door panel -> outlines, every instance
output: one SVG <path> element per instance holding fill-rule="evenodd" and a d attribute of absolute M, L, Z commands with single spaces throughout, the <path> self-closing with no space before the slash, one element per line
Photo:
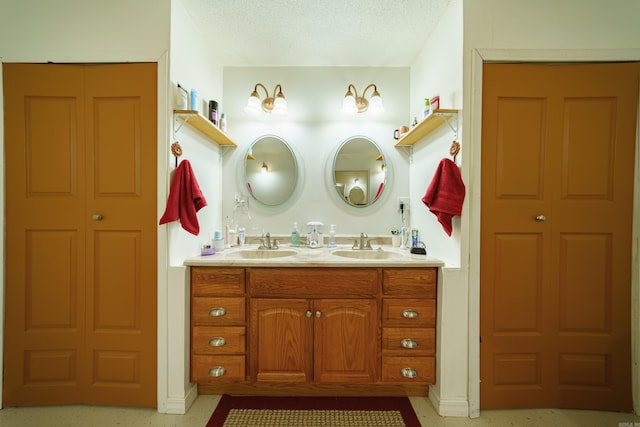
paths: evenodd
<path fill-rule="evenodd" d="M 4 403 L 8 405 L 87 403 L 156 407 L 156 165 L 156 64 L 100 65 L 4 64 L 6 189 L 7 213 L 5 368 Z M 92 213 L 102 214 L 103 221 L 92 221 Z"/>
<path fill-rule="evenodd" d="M 317 317 L 314 322 L 314 381 L 318 383 L 338 383 L 375 382 L 377 378 L 378 352 L 379 345 L 378 330 L 378 312 L 376 300 L 322 299 L 314 301 L 314 311 Z"/>
<path fill-rule="evenodd" d="M 87 302 L 88 306 L 86 347 L 91 376 L 91 387 L 102 403 L 116 405 L 125 400 L 131 405 L 156 406 L 156 300 L 156 184 L 157 178 L 155 162 L 156 152 L 156 64 L 129 64 L 125 66 L 87 66 L 85 73 L 88 163 L 85 213 L 87 236 Z M 94 215 L 100 215 L 102 219 L 94 221 Z"/>
<path fill-rule="evenodd" d="M 312 319 L 306 315 L 310 308 L 310 302 L 304 299 L 277 299 L 253 298 L 250 303 L 250 359 L 250 375 L 253 380 L 262 381 L 298 383 L 312 382 L 313 351 L 312 346 Z"/>
<path fill-rule="evenodd" d="M 631 270 L 631 233 L 636 115 L 638 96 L 638 64 L 533 65 L 528 64 L 484 64 L 483 107 L 481 240 L 481 408 L 530 407 L 555 407 L 618 410 L 631 410 L 630 308 Z"/>

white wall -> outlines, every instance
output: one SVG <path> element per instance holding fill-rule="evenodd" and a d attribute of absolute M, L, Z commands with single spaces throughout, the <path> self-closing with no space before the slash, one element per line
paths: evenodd
<path fill-rule="evenodd" d="M 373 235 L 390 235 L 391 227 L 400 225 L 400 216 L 396 208 L 397 197 L 408 195 L 408 159 L 405 153 L 394 148 L 393 130 L 406 121 L 408 113 L 409 68 L 298 67 L 256 68 L 228 67 L 224 71 L 225 114 L 228 118 L 228 135 L 238 143 L 238 148 L 225 154 L 224 165 L 223 215 L 232 215 L 235 194 L 239 193 L 250 200 L 251 213 L 257 233 L 268 230 L 271 234 L 290 235 L 294 222 L 299 222 L 302 231 L 307 221 L 322 221 L 328 231 L 329 224 L 337 224 L 337 235 L 356 235 L 363 232 Z M 266 207 L 248 197 L 242 176 L 242 170 L 247 149 L 258 137 L 268 134 L 279 136 L 291 146 L 301 167 L 302 190 L 280 207 Z M 378 144 L 387 160 L 388 183 L 380 200 L 368 208 L 354 208 L 337 199 L 335 188 L 328 180 L 327 172 L 331 167 L 336 150 L 345 139 L 358 135 L 366 136 Z M 257 82 L 264 83 L 271 95 L 276 84 L 281 84 L 288 103 L 289 115 L 285 118 L 262 114 L 256 117 L 243 112 L 247 99 Z M 346 116 L 340 113 L 343 98 L 349 84 L 353 82 L 360 94 L 369 83 L 375 83 L 383 99 L 385 111 L 381 116 L 368 112 L 353 116 Z"/>
<path fill-rule="evenodd" d="M 480 169 L 481 135 L 482 61 L 552 61 L 556 62 L 577 61 L 595 61 L 640 60 L 640 27 L 636 24 L 640 13 L 640 2 L 633 0 L 619 0 L 611 2 L 602 2 L 594 0 L 541 0 L 534 3 L 508 0 L 464 1 L 463 96 L 464 115 L 462 125 L 465 130 L 462 145 L 464 151 L 463 176 L 469 184 L 465 209 L 468 214 L 462 218 L 462 234 L 468 236 L 469 243 L 462 246 L 461 258 L 463 268 L 468 267 L 469 315 L 458 318 L 455 323 L 468 325 L 469 345 L 469 394 L 470 416 L 479 415 L 479 292 Z M 640 376 L 638 372 L 639 316 L 638 267 L 638 218 L 640 173 L 637 168 L 640 149 L 636 143 L 636 179 L 634 246 L 632 301 L 633 386 L 636 412 L 640 409 Z"/>
<path fill-rule="evenodd" d="M 456 135 L 448 125 L 444 124 L 414 145 L 410 173 L 411 228 L 418 229 L 430 255 L 442 259 L 446 265 L 439 278 L 437 317 L 438 328 L 437 332 L 436 383 L 430 390 L 429 396 L 439 414 L 451 416 L 468 416 L 467 367 L 468 361 L 467 300 L 468 288 L 461 258 L 461 245 L 467 238 L 462 232 L 460 217 L 454 217 L 452 235 L 448 236 L 436 219 L 421 200 L 440 160 L 445 157 L 450 158 L 449 148 Z M 461 110 L 458 119 L 450 121 L 453 128 L 458 130 L 457 141 L 462 137 L 461 117 L 465 113 L 462 104 L 462 0 L 452 0 L 447 9 L 411 67 L 411 120 L 422 112 L 423 98 L 440 95 L 440 108 Z M 463 207 L 462 218 L 468 215 L 467 198 Z M 460 154 L 456 160 L 459 166 L 463 161 Z"/>
<path fill-rule="evenodd" d="M 444 126 L 414 146 L 410 178 L 411 208 L 411 226 L 420 229 L 431 254 L 444 260 L 447 265 L 440 278 L 438 314 L 438 345 L 437 384 L 431 388 L 430 396 L 440 415 L 479 415 L 479 249 L 480 200 L 479 185 L 482 61 L 591 61 L 640 60 L 640 28 L 635 22 L 640 14 L 640 3 L 634 0 L 625 0 L 606 3 L 576 0 L 547 0 L 531 3 L 506 0 L 453 1 L 411 68 L 411 120 L 422 111 L 422 98 L 440 94 L 442 108 L 462 108 L 459 120 L 459 139 L 462 145 L 462 152 L 458 159 L 467 191 L 462 217 L 454 222 L 454 231 L 451 239 L 444 235 L 419 201 L 439 160 L 447 155 L 452 138 L 452 132 Z M 633 296 L 634 397 L 636 410 L 640 407 L 640 378 L 637 371 L 639 342 L 637 325 L 639 320 L 638 250 L 634 249 Z M 636 166 L 636 189 L 635 212 L 640 205 L 639 174 Z M 634 248 L 639 246 L 637 218 L 634 228 Z M 640 156 L 636 149 L 636 164 Z"/>
<path fill-rule="evenodd" d="M 165 267 L 162 273 L 166 281 L 165 294 L 160 286 L 159 291 L 166 295 L 166 300 L 159 304 L 159 323 L 166 329 L 159 340 L 159 359 L 167 358 L 165 363 L 160 365 L 158 380 L 161 399 L 158 410 L 162 412 L 181 414 L 186 412 L 197 396 L 197 389 L 190 381 L 189 375 L 190 359 L 190 323 L 189 319 L 190 291 L 188 284 L 188 270 L 181 265 L 185 259 L 199 254 L 201 245 L 211 243 L 211 225 L 219 223 L 221 216 L 221 181 L 222 159 L 221 150 L 216 144 L 188 125 L 171 118 L 171 111 L 177 102 L 177 83 L 188 90 L 195 87 L 200 99 L 198 111 L 206 117 L 208 101 L 212 98 L 222 103 L 222 67 L 216 60 L 212 46 L 202 34 L 202 30 L 196 27 L 181 0 L 171 3 L 170 48 L 170 64 L 168 88 L 169 94 L 168 116 L 169 138 L 160 147 L 161 151 L 168 154 L 165 162 L 159 165 L 160 176 L 159 185 L 167 195 L 172 173 L 176 165 L 176 158 L 169 153 L 171 143 L 178 141 L 184 152 L 177 162 L 189 160 L 207 203 L 197 214 L 200 230 L 199 235 L 195 236 L 183 230 L 177 221 L 160 227 L 166 240 L 160 244 L 168 249 L 168 260 L 160 260 Z"/>
<path fill-rule="evenodd" d="M 46 0 L 0 0 L 0 61 L 5 62 L 66 62 L 71 63 L 158 62 L 158 140 L 162 150 L 158 150 L 158 162 L 162 167 L 166 162 L 165 146 L 167 138 L 167 96 L 166 92 L 169 42 L 170 0 L 141 0 L 134 2 L 119 0 L 101 3 L 82 0 L 61 0 L 54 2 Z M 166 263 L 165 259 L 166 246 L 163 242 L 163 232 L 159 229 L 158 238 L 159 251 L 158 282 L 158 344 L 160 350 L 158 356 L 158 407 L 162 412 L 166 402 L 166 354 L 162 350 L 166 345 Z M 4 147 L 3 110 L 0 104 L 0 142 Z M 4 223 L 4 195 L 0 199 L 0 222 Z M 160 184 L 158 200 L 166 198 L 165 188 Z M 0 301 L 0 317 L 4 319 L 4 301 Z M 0 263 L 0 276 L 4 282 L 4 266 Z M 165 172 L 161 166 L 158 174 L 164 178 Z M 4 238 L 0 253 L 4 260 Z M 0 80 L 0 96 L 2 93 L 2 84 Z M 161 207 L 159 202 L 158 207 L 159 216 Z M 4 191 L 4 181 L 0 187 Z"/>
<path fill-rule="evenodd" d="M 198 255 L 202 244 L 211 243 L 214 228 L 219 228 L 221 222 L 222 166 L 222 149 L 198 131 L 187 124 L 183 125 L 181 121 L 173 121 L 171 140 L 164 149 L 169 150 L 170 142 L 179 141 L 184 153 L 177 161 L 188 160 L 191 164 L 194 172 L 208 205 L 200 210 L 197 215 L 201 233 L 196 237 L 182 229 L 178 222 L 168 223 L 170 262 L 170 266 L 181 266 L 184 259 Z M 194 87 L 200 96 L 199 112 L 208 117 L 208 100 L 216 100 L 222 104 L 222 64 L 218 63 L 210 44 L 195 25 L 180 0 L 172 4 L 171 29 L 170 93 L 173 94 L 171 107 L 176 106 L 177 83 L 189 91 Z M 175 157 L 170 154 L 168 167 L 171 172 L 175 167 Z"/>

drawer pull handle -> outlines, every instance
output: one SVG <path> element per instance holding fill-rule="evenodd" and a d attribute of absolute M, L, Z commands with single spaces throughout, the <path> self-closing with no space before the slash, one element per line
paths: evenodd
<path fill-rule="evenodd" d="M 226 374 L 226 368 L 222 366 L 215 366 L 209 370 L 209 376 L 214 377 L 220 377 Z"/>
<path fill-rule="evenodd" d="M 209 312 L 209 316 L 212 317 L 218 317 L 225 316 L 226 314 L 226 309 L 222 307 L 218 307 L 220 308 L 212 308 Z"/>
<path fill-rule="evenodd" d="M 416 378 L 418 375 L 418 373 L 416 369 L 412 368 L 402 368 L 401 371 L 401 375 L 406 378 Z"/>
<path fill-rule="evenodd" d="M 214 337 L 209 341 L 209 345 L 212 347 L 220 347 L 226 345 L 226 339 L 223 337 Z"/>
<path fill-rule="evenodd" d="M 418 346 L 418 344 L 416 340 L 414 339 L 404 339 L 401 341 L 401 345 L 403 348 L 410 349 L 417 348 Z"/>
<path fill-rule="evenodd" d="M 402 317 L 410 319 L 417 318 L 419 315 L 418 311 L 411 309 L 407 309 L 402 311 Z"/>

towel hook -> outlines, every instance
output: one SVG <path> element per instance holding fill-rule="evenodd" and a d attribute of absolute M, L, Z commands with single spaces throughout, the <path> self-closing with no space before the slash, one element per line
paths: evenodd
<path fill-rule="evenodd" d="M 175 157 L 175 164 L 176 168 L 178 164 L 178 157 L 182 156 L 183 151 L 181 146 L 179 142 L 175 141 L 171 146 L 171 152 Z"/>
<path fill-rule="evenodd" d="M 454 140 L 451 145 L 450 148 L 450 154 L 453 158 L 453 162 L 456 163 L 456 158 L 460 151 L 460 144 L 458 141 Z"/>

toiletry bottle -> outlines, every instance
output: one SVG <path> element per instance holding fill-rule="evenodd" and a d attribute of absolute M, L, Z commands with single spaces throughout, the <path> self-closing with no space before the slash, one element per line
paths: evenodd
<path fill-rule="evenodd" d="M 215 125 L 213 126 L 218 126 L 218 104 L 216 101 L 212 100 L 210 101 L 209 102 L 209 120 Z"/>
<path fill-rule="evenodd" d="M 224 113 L 222 113 L 219 122 L 219 127 L 222 132 L 225 133 L 227 129 L 227 123 L 226 118 Z"/>
<path fill-rule="evenodd" d="M 212 240 L 213 247 L 214 247 L 216 252 L 221 252 L 224 250 L 225 242 L 224 244 L 224 239 L 221 231 L 215 231 L 214 233 L 214 237 Z"/>
<path fill-rule="evenodd" d="M 188 91 L 184 88 L 178 83 L 177 84 L 177 88 L 178 90 L 176 104 L 176 109 L 179 110 L 184 110 L 188 109 L 189 105 L 188 99 L 189 97 Z"/>
<path fill-rule="evenodd" d="M 430 102 L 429 98 L 424 98 L 425 102 L 423 112 L 423 118 L 426 118 L 430 113 Z"/>
<path fill-rule="evenodd" d="M 239 228 L 238 229 L 238 241 L 240 246 L 243 246 L 245 242 L 245 228 L 241 227 Z"/>
<path fill-rule="evenodd" d="M 224 235 L 225 242 L 225 246 L 226 248 L 230 248 L 231 246 L 230 231 L 229 218 L 227 215 L 226 219 L 225 230 L 225 237 Z"/>
<path fill-rule="evenodd" d="M 190 109 L 193 110 L 199 111 L 199 98 L 197 90 L 194 88 L 191 89 Z"/>
<path fill-rule="evenodd" d="M 327 246 L 329 248 L 334 248 L 337 246 L 336 242 L 335 229 L 336 225 L 331 223 L 329 233 L 329 238 Z"/>
<path fill-rule="evenodd" d="M 291 246 L 296 247 L 300 247 L 300 234 L 298 228 L 298 223 L 294 221 L 294 229 L 291 235 Z"/>

